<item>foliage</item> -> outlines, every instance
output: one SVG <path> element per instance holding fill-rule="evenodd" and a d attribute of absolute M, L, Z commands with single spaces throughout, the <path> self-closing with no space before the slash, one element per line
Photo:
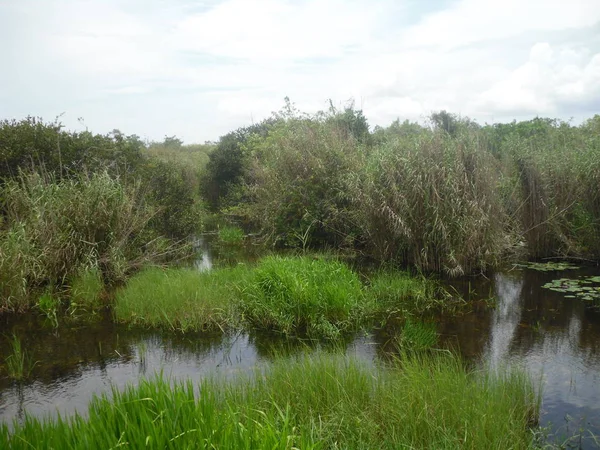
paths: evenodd
<path fill-rule="evenodd" d="M 120 181 L 105 173 L 75 177 L 58 181 L 50 175 L 32 174 L 22 174 L 20 180 L 8 180 L 0 190 L 1 208 L 6 214 L 6 229 L 0 230 L 0 286 L 1 292 L 0 309 L 23 310 L 30 306 L 30 295 L 33 291 L 63 286 L 87 267 L 96 267 L 106 283 L 121 280 L 134 269 L 157 258 L 165 250 L 157 239 L 149 243 L 150 232 L 147 226 L 155 212 L 144 203 L 137 189 L 124 187 Z"/>
<path fill-rule="evenodd" d="M 253 136 L 266 136 L 269 132 L 271 126 L 275 123 L 275 119 L 269 119 L 247 127 L 240 128 L 221 137 L 218 142 L 215 149 L 210 153 L 202 188 L 204 197 L 214 211 L 219 209 L 227 198 L 242 181 L 247 165 L 248 153 L 245 146 L 248 139 Z"/>
<path fill-rule="evenodd" d="M 18 449 L 39 448 L 105 449 L 126 446 L 130 448 L 271 448 L 278 449 L 383 448 L 529 448 L 532 444 L 532 435 L 528 428 L 537 417 L 539 406 L 529 380 L 522 373 L 510 372 L 495 375 L 484 372 L 467 372 L 457 356 L 441 355 L 415 357 L 398 362 L 398 367 L 382 368 L 370 366 L 356 359 L 320 353 L 316 355 L 279 360 L 263 373 L 233 382 L 204 381 L 199 388 L 191 381 L 174 383 L 162 377 L 142 381 L 139 385 L 93 399 L 86 417 L 62 418 L 41 420 L 28 415 L 22 423 L 14 423 L 12 432 L 7 425 L 0 425 L 0 447 Z"/>
<path fill-rule="evenodd" d="M 374 308 L 379 314 L 397 315 L 403 317 L 420 316 L 428 312 L 437 311 L 458 304 L 460 300 L 453 298 L 447 290 L 434 280 L 429 278 L 412 276 L 405 272 L 387 270 L 378 272 L 370 276 L 366 295 L 370 298 Z"/>
<path fill-rule="evenodd" d="M 274 125 L 267 138 L 251 140 L 248 145 L 253 158 L 251 174 L 246 191 L 249 202 L 240 207 L 250 221 L 258 226 L 271 242 L 285 246 L 322 247 L 327 245 L 336 247 L 353 245 L 356 228 L 352 224 L 351 206 L 347 186 L 349 176 L 360 168 L 364 157 L 359 142 L 342 128 L 329 115 L 324 118 L 310 118 L 294 117 Z"/>
<path fill-rule="evenodd" d="M 31 360 L 26 350 L 24 349 L 21 341 L 17 335 L 13 334 L 11 340 L 12 353 L 5 359 L 5 364 L 8 377 L 16 381 L 22 381 L 28 378 L 35 365 Z"/>
<path fill-rule="evenodd" d="M 438 337 L 435 325 L 430 323 L 415 322 L 409 319 L 404 322 L 404 324 L 399 335 L 396 339 L 396 346 L 400 352 L 418 352 L 431 349 L 438 343 Z"/>
<path fill-rule="evenodd" d="M 136 325 L 182 331 L 222 331 L 239 326 L 239 320 L 234 311 L 236 296 L 248 273 L 244 265 L 233 268 L 218 269 L 208 272 L 199 272 L 193 269 L 172 269 L 148 268 L 131 278 L 125 286 L 116 292 L 114 311 L 116 320 Z"/>
<path fill-rule="evenodd" d="M 219 243 L 227 245 L 238 245 L 242 243 L 245 236 L 244 231 L 240 228 L 236 226 L 226 225 L 227 226 L 220 227 L 218 231 L 218 235 Z"/>
<path fill-rule="evenodd" d="M 345 332 L 355 330 L 360 324 L 366 308 L 366 304 L 360 280 L 345 264 L 335 260 L 327 260 L 314 257 L 292 257 L 270 256 L 261 260 L 243 289 L 242 296 L 242 308 L 245 319 L 256 329 L 274 331 L 287 336 L 307 336 L 311 338 L 336 338 Z"/>
<path fill-rule="evenodd" d="M 358 218 L 367 250 L 379 260 L 391 260 L 415 266 L 424 271 L 443 272 L 453 276 L 492 266 L 497 262 L 506 243 L 505 213 L 501 208 L 496 189 L 497 176 L 493 159 L 479 144 L 476 136 L 468 132 L 454 138 L 446 133 L 437 132 L 413 137 L 398 137 L 371 151 L 364 169 L 355 179 L 352 187 L 353 205 Z"/>
<path fill-rule="evenodd" d="M 565 293 L 565 298 L 578 298 L 582 300 L 592 301 L 600 307 L 600 276 L 591 276 L 578 279 L 561 278 L 545 284 L 542 287 L 556 292 Z"/>
<path fill-rule="evenodd" d="M 72 278 L 70 285 L 70 298 L 71 308 L 80 307 L 89 310 L 94 310 L 102 307 L 102 294 L 105 288 L 101 273 L 96 266 L 91 268 L 85 268 Z"/>
<path fill-rule="evenodd" d="M 113 178 L 117 178 L 128 188 L 138 189 L 156 208 L 155 216 L 152 224 L 159 234 L 183 239 L 198 228 L 200 216 L 196 194 L 189 188 L 194 181 L 189 172 L 189 167 L 152 156 L 153 152 L 146 150 L 145 144 L 135 135 L 127 136 L 117 130 L 105 135 L 82 132 L 66 132 L 58 121 L 46 124 L 40 119 L 29 117 L 20 121 L 0 121 L 0 184 L 19 178 L 21 171 L 37 172 L 58 181 L 65 179 L 77 179 L 86 174 L 99 174 L 106 173 Z"/>

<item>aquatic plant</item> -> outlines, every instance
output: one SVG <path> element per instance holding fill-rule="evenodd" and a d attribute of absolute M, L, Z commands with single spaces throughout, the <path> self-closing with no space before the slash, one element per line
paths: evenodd
<path fill-rule="evenodd" d="M 598 302 L 600 305 L 600 276 L 590 276 L 576 279 L 564 278 L 557 279 L 543 285 L 542 287 L 557 292 L 564 293 L 566 298 L 578 298 L 582 300 Z"/>
<path fill-rule="evenodd" d="M 40 311 L 51 321 L 55 328 L 58 327 L 58 314 L 60 306 L 60 300 L 49 292 L 46 292 L 40 296 L 37 302 L 37 306 Z"/>
<path fill-rule="evenodd" d="M 242 229 L 236 226 L 222 226 L 218 231 L 218 235 L 219 243 L 227 245 L 238 245 L 242 243 L 244 239 L 245 235 Z"/>
<path fill-rule="evenodd" d="M 564 262 L 546 262 L 542 263 L 538 262 L 529 262 L 525 263 L 514 264 L 514 267 L 519 268 L 524 268 L 542 272 L 558 271 L 573 270 L 579 269 L 579 266 L 570 263 Z"/>
<path fill-rule="evenodd" d="M 239 319 L 235 316 L 234 301 L 240 284 L 244 283 L 248 270 L 244 265 L 232 268 L 215 269 L 209 272 L 199 272 L 193 269 L 182 268 L 176 269 L 148 268 L 132 277 L 123 288 L 119 289 L 115 296 L 114 313 L 117 321 L 148 327 L 157 327 L 180 331 L 222 331 L 228 328 L 239 326 Z"/>
<path fill-rule="evenodd" d="M 26 350 L 22 347 L 22 343 L 19 337 L 15 334 L 13 334 L 10 342 L 11 346 L 12 352 L 9 356 L 5 358 L 5 365 L 9 378 L 17 381 L 21 381 L 29 377 L 36 363 L 33 363 Z"/>
<path fill-rule="evenodd" d="M 403 325 L 398 336 L 396 338 L 396 346 L 399 351 L 404 352 L 417 352 L 431 349 L 438 343 L 438 336 L 435 324 L 415 321 L 408 319 Z"/>
<path fill-rule="evenodd" d="M 81 307 L 88 310 L 95 310 L 102 306 L 101 297 L 104 290 L 104 285 L 100 271 L 94 267 L 89 269 L 84 269 L 72 279 L 70 289 L 70 308 L 76 308 Z"/>
<path fill-rule="evenodd" d="M 103 449 L 124 446 L 131 448 L 277 448 L 285 449 L 387 448 L 527 448 L 533 443 L 529 428 L 536 420 L 539 404 L 529 379 L 521 372 L 509 372 L 495 375 L 487 372 L 467 372 L 458 357 L 443 354 L 415 357 L 403 360 L 388 368 L 370 366 L 360 360 L 333 354 L 319 353 L 315 355 L 280 359 L 264 372 L 229 382 L 204 380 L 199 388 L 192 381 L 174 382 L 162 377 L 142 381 L 139 385 L 96 398 L 90 404 L 87 417 L 40 419 L 28 416 L 21 422 L 15 422 L 11 431 L 7 425 L 0 425 L 0 448 L 33 449 L 70 448 Z"/>
<path fill-rule="evenodd" d="M 302 335 L 312 338 L 335 338 L 344 332 L 357 329 L 361 322 L 368 307 L 359 277 L 340 261 L 322 259 L 317 256 L 290 257 L 270 256 L 260 261 L 242 290 L 241 307 L 245 320 L 255 329 L 274 331 L 287 336 Z"/>
<path fill-rule="evenodd" d="M 436 310 L 446 310 L 453 309 L 464 303 L 464 300 L 455 295 L 451 295 L 438 281 L 422 276 L 413 276 L 406 272 L 389 270 L 373 273 L 369 278 L 366 294 L 371 300 L 374 310 L 380 314 L 406 316 L 419 315 Z"/>

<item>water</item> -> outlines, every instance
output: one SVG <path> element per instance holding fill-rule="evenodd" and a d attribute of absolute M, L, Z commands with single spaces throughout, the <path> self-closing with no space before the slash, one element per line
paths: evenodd
<path fill-rule="evenodd" d="M 564 276 L 573 277 L 599 273 L 591 269 L 561 273 L 539 273 L 531 270 L 497 273 L 488 280 L 482 278 L 456 285 L 457 289 L 470 293 L 470 309 L 455 316 L 435 317 L 443 345 L 458 348 L 465 357 L 475 362 L 500 367 L 510 364 L 525 368 L 541 383 L 543 391 L 541 425 L 548 428 L 550 441 L 561 442 L 570 437 L 569 447 L 598 448 L 590 437 L 579 439 L 578 435 L 600 434 L 600 311 L 578 299 L 565 299 L 562 294 L 540 288 L 547 282 Z M 24 347 L 35 362 L 29 382 L 19 384 L 10 381 L 0 366 L 0 421 L 21 420 L 25 413 L 42 416 L 58 412 L 70 414 L 76 411 L 84 414 L 89 401 L 94 394 L 109 392 L 111 385 L 119 388 L 160 371 L 171 378 L 200 380 L 205 377 L 231 378 L 269 363 L 273 355 L 299 351 L 303 346 L 291 346 L 270 336 L 242 334 L 223 336 L 183 335 L 133 330 L 113 324 L 108 316 L 84 325 L 73 322 L 61 323 L 57 329 L 42 317 L 29 316 L 0 316 L 0 365 L 11 352 L 9 340 L 13 332 L 21 337 Z M 387 354 L 390 335 L 394 330 L 386 329 L 357 337 L 347 343 L 347 352 L 367 360 L 374 360 Z"/>

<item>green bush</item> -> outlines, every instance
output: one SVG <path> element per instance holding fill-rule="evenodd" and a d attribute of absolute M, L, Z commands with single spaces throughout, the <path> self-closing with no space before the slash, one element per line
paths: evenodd
<path fill-rule="evenodd" d="M 19 180 L 9 180 L 0 189 L 1 208 L 6 218 L 6 228 L 0 231 L 0 284 L 2 291 L 0 309 L 23 310 L 30 306 L 32 292 L 59 288 L 78 276 L 85 267 L 97 267 L 103 280 L 108 283 L 124 279 L 127 274 L 144 264 L 157 258 L 164 249 L 155 247 L 160 243 L 148 229 L 148 222 L 156 212 L 145 204 L 137 190 L 123 186 L 118 180 L 105 173 L 86 175 L 58 181 L 35 173 L 22 175 Z"/>
<path fill-rule="evenodd" d="M 242 292 L 242 309 L 246 320 L 256 329 L 274 331 L 287 336 L 296 335 L 305 335 L 311 338 L 336 338 L 342 333 L 356 329 L 360 324 L 367 308 L 361 282 L 357 275 L 344 264 L 338 261 L 321 259 L 314 257 L 291 257 L 269 256 L 260 261 Z"/>

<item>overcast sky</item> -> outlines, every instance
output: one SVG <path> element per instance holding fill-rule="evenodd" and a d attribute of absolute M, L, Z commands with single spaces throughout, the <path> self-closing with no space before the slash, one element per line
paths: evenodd
<path fill-rule="evenodd" d="M 63 112 L 61 121 L 70 129 L 105 133 L 114 129 L 159 141 L 166 135 L 176 135 L 188 143 L 215 140 L 227 131 L 261 120 L 282 107 L 286 95 L 303 111 L 314 112 L 327 108 L 330 97 L 338 107 L 353 98 L 372 124 L 386 126 L 397 118 L 423 121 L 431 112 L 443 109 L 486 122 L 547 116 L 580 121 L 600 112 L 600 0 L 244 0 L 0 0 L 0 118 L 22 118 L 30 114 L 50 121 Z"/>

